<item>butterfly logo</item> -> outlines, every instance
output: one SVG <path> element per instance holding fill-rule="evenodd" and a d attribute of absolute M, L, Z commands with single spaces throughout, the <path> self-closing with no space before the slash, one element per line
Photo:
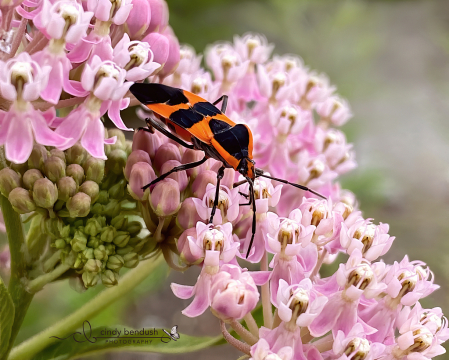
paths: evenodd
<path fill-rule="evenodd" d="M 163 330 L 172 340 L 177 341 L 180 337 L 180 336 L 177 331 L 178 325 L 174 325 L 176 326 L 173 326 L 170 333 L 164 329 Z"/>

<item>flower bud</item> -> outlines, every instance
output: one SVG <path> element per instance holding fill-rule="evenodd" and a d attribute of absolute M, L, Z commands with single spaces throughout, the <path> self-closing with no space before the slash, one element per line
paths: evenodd
<path fill-rule="evenodd" d="M 18 173 L 23 176 L 23 175 L 28 169 L 28 164 L 26 163 L 19 164 L 11 163 L 10 166 L 10 168 Z"/>
<path fill-rule="evenodd" d="M 196 197 L 201 199 L 205 196 L 207 184 L 211 183 L 215 186 L 216 186 L 217 180 L 217 173 L 214 172 L 210 170 L 205 170 L 198 175 L 194 181 L 192 185 L 192 190 L 194 197 Z"/>
<path fill-rule="evenodd" d="M 167 3 L 163 0 L 147 0 L 150 6 L 151 12 L 151 20 L 149 25 L 146 31 L 145 30 L 145 35 L 155 32 L 160 32 L 165 29 L 168 24 L 169 15 Z"/>
<path fill-rule="evenodd" d="M 88 272 L 84 272 L 82 275 L 82 280 L 84 284 L 85 287 L 87 288 L 95 286 L 98 282 L 99 278 L 99 275 L 94 273 Z"/>
<path fill-rule="evenodd" d="M 131 40 L 140 40 L 147 29 L 150 23 L 151 17 L 151 10 L 149 2 L 146 0 L 133 0 L 133 7 L 125 23 L 125 30 L 128 34 Z"/>
<path fill-rule="evenodd" d="M 186 171 L 180 171 L 173 173 L 166 178 L 170 178 L 174 180 L 178 183 L 180 191 L 184 191 L 188 184 L 189 180 Z M 162 174 L 166 173 L 170 171 L 174 168 L 181 165 L 181 163 L 175 160 L 169 160 L 162 165 L 160 173 Z"/>
<path fill-rule="evenodd" d="M 141 231 L 143 226 L 142 226 L 141 222 L 137 221 L 131 221 L 133 222 L 129 222 L 126 229 L 130 235 L 132 237 L 137 236 L 140 232 Z"/>
<path fill-rule="evenodd" d="M 71 197 L 75 195 L 77 189 L 77 185 L 75 181 L 72 177 L 68 176 L 66 176 L 58 180 L 57 186 L 58 190 L 58 199 L 63 201 L 65 202 Z M 31 171 L 38 171 L 36 170 L 28 170 Z"/>
<path fill-rule="evenodd" d="M 84 233 L 89 235 L 92 236 L 96 236 L 102 229 L 102 227 L 98 220 L 95 218 L 90 218 L 92 219 L 88 219 L 86 225 L 84 229 Z"/>
<path fill-rule="evenodd" d="M 122 248 L 116 248 L 116 252 L 117 254 L 122 256 L 123 257 L 127 254 L 135 251 L 133 246 L 130 246 L 131 238 L 130 241 L 126 247 Z"/>
<path fill-rule="evenodd" d="M 33 188 L 33 200 L 35 201 L 36 205 L 40 207 L 49 209 L 53 207 L 58 198 L 58 190 L 55 184 L 53 184 L 49 179 L 43 178 L 35 181 Z"/>
<path fill-rule="evenodd" d="M 83 181 L 84 177 L 84 169 L 78 164 L 72 164 L 66 167 L 66 175 L 72 177 L 79 186 Z"/>
<path fill-rule="evenodd" d="M 64 163 L 66 163 L 66 159 L 65 154 L 62 150 L 56 149 L 52 149 L 50 152 L 50 157 L 53 156 L 57 157 L 64 161 Z"/>
<path fill-rule="evenodd" d="M 89 242 L 88 240 L 87 246 L 89 246 L 89 248 L 96 249 L 99 245 L 100 247 L 101 242 L 99 238 L 94 236 L 91 236 Z"/>
<path fill-rule="evenodd" d="M 8 197 L 11 191 L 21 185 L 20 177 L 18 173 L 13 170 L 9 168 L 5 168 L 1 170 L 0 171 L 0 192 L 1 192 L 3 196 Z"/>
<path fill-rule="evenodd" d="M 139 260 L 138 256 L 135 252 L 131 252 L 126 254 L 123 256 L 124 263 L 124 266 L 127 268 L 134 268 L 139 264 Z"/>
<path fill-rule="evenodd" d="M 198 221 L 202 221 L 198 214 L 194 203 L 192 198 L 187 198 L 182 202 L 181 207 L 179 211 L 177 216 L 177 220 L 180 226 L 184 229 L 188 229 L 194 227 Z"/>
<path fill-rule="evenodd" d="M 76 164 L 81 165 L 85 159 L 87 155 L 87 153 L 83 146 L 78 142 L 71 147 L 65 151 L 65 155 L 67 163 L 70 164 Z"/>
<path fill-rule="evenodd" d="M 19 187 L 13 189 L 9 194 L 8 199 L 16 212 L 23 214 L 28 213 L 36 209 L 36 205 L 30 195 L 29 191 Z"/>
<path fill-rule="evenodd" d="M 181 160 L 181 155 L 178 147 L 175 145 L 171 143 L 166 143 L 161 145 L 157 151 L 154 159 L 153 166 L 156 170 L 160 172 L 162 165 L 166 162 L 170 160 L 177 160 L 179 163 Z"/>
<path fill-rule="evenodd" d="M 190 149 L 186 149 L 182 157 L 181 163 L 184 164 L 195 162 L 196 162 L 204 158 L 204 152 L 202 151 Z M 191 178 L 196 178 L 197 175 L 201 172 L 202 168 L 202 166 L 197 166 L 197 167 L 190 169 L 186 170 L 187 175 Z"/>
<path fill-rule="evenodd" d="M 163 140 L 155 133 L 154 134 L 147 131 L 141 130 L 137 130 L 134 134 L 133 138 L 132 149 L 134 151 L 139 150 L 143 150 L 149 154 L 151 160 L 154 160 L 155 155 L 159 147 L 163 144 Z"/>
<path fill-rule="evenodd" d="M 99 203 L 103 205 L 106 205 L 109 201 L 109 196 L 108 191 L 104 190 L 102 190 L 99 192 L 99 196 L 97 200 L 97 203 Z"/>
<path fill-rule="evenodd" d="M 118 278 L 119 278 L 118 274 L 110 270 L 103 271 L 105 272 L 101 274 L 101 278 L 103 285 L 107 287 L 111 287 L 117 285 L 118 283 Z"/>
<path fill-rule="evenodd" d="M 151 161 L 150 157 L 148 153 L 142 150 L 134 150 L 130 155 L 127 160 L 125 170 L 125 177 L 128 181 L 130 176 L 132 166 L 138 162 L 145 162 L 149 164 L 150 165 L 152 164 Z"/>
<path fill-rule="evenodd" d="M 36 180 L 43 178 L 43 176 L 41 172 L 39 170 L 35 169 L 30 169 L 25 172 L 23 176 L 23 183 L 26 189 L 27 188 L 28 190 L 32 190 L 33 187 Z"/>
<path fill-rule="evenodd" d="M 96 182 L 88 180 L 81 184 L 80 188 L 79 186 L 79 191 L 89 195 L 92 204 L 96 202 L 99 196 L 99 186 Z"/>
<path fill-rule="evenodd" d="M 56 248 L 57 249 L 63 249 L 65 248 L 67 244 L 64 239 L 57 239 L 52 246 Z"/>
<path fill-rule="evenodd" d="M 126 230 L 128 223 L 128 219 L 122 214 L 119 215 L 115 217 L 111 220 L 111 224 L 115 229 L 120 230 Z"/>
<path fill-rule="evenodd" d="M 178 211 L 180 207 L 180 193 L 178 183 L 172 179 L 166 178 L 156 184 L 150 196 L 150 203 L 153 210 L 157 216 L 162 217 L 172 215 Z"/>
<path fill-rule="evenodd" d="M 173 73 L 176 69 L 179 63 L 180 59 L 180 48 L 178 40 L 169 26 L 168 26 L 166 31 L 163 33 L 168 37 L 169 45 L 169 52 L 167 60 L 163 68 L 159 73 L 160 77 L 165 77 Z"/>
<path fill-rule="evenodd" d="M 112 270 L 117 272 L 123 267 L 124 263 L 124 259 L 119 255 L 111 255 L 113 256 L 109 256 L 106 266 L 108 268 Z"/>
<path fill-rule="evenodd" d="M 44 163 L 44 172 L 47 177 L 53 182 L 57 182 L 62 177 L 66 176 L 66 165 L 64 161 L 60 158 L 55 156 L 50 156 Z"/>
<path fill-rule="evenodd" d="M 86 248 L 87 240 L 87 239 L 83 232 L 77 230 L 73 238 L 70 242 L 73 251 L 78 252 L 82 251 Z"/>
<path fill-rule="evenodd" d="M 119 215 L 120 213 L 120 206 L 118 201 L 114 199 L 111 199 L 104 207 L 104 214 L 112 218 Z"/>
<path fill-rule="evenodd" d="M 90 210 L 91 203 L 91 199 L 88 195 L 83 192 L 79 192 L 67 201 L 66 206 L 69 212 L 71 218 L 72 217 L 84 217 L 88 215 Z"/>
<path fill-rule="evenodd" d="M 133 197 L 138 200 L 146 200 L 146 195 L 148 192 L 147 190 L 145 193 L 142 187 L 148 184 L 156 178 L 153 168 L 148 163 L 144 162 L 137 162 L 132 168 L 130 175 L 129 181 L 128 190 Z"/>
<path fill-rule="evenodd" d="M 102 265 L 101 261 L 94 259 L 89 259 L 84 266 L 84 270 L 88 272 L 97 273 L 101 270 L 101 265 Z"/>
<path fill-rule="evenodd" d="M 108 259 L 107 258 L 106 250 L 104 245 L 99 245 L 98 247 L 94 249 L 94 255 L 95 259 L 100 260 Z"/>
<path fill-rule="evenodd" d="M 116 230 L 115 228 L 111 226 L 106 226 L 108 227 L 104 227 L 101 231 L 101 241 L 108 243 L 112 242 L 116 234 Z"/>
<path fill-rule="evenodd" d="M 107 132 L 109 138 L 115 136 L 117 137 L 117 140 L 115 144 L 113 145 L 117 146 L 117 144 L 122 145 L 119 147 L 123 149 L 125 144 L 126 144 L 126 138 L 124 133 L 120 129 L 114 128 L 112 129 L 108 129 Z"/>
<path fill-rule="evenodd" d="M 114 254 L 116 253 L 115 249 L 116 249 L 115 245 L 114 245 L 110 243 L 104 245 L 106 250 L 106 254 L 109 256 Z"/>
<path fill-rule="evenodd" d="M 142 41 L 146 42 L 149 44 L 152 51 L 154 55 L 153 61 L 163 65 L 165 64 L 168 58 L 169 52 L 169 41 L 167 37 L 162 34 L 153 32 L 147 35 Z"/>
<path fill-rule="evenodd" d="M 123 178 L 120 182 L 114 185 L 109 189 L 108 193 L 110 198 L 113 199 L 121 199 L 123 198 L 125 194 L 125 190 L 126 182 Z"/>
<path fill-rule="evenodd" d="M 86 179 L 87 180 L 91 180 L 99 184 L 102 180 L 104 176 L 105 163 L 104 160 L 99 159 L 92 157 L 90 157 L 84 162 L 83 167 L 85 173 Z"/>
<path fill-rule="evenodd" d="M 116 246 L 121 247 L 125 247 L 128 243 L 130 239 L 130 237 L 128 233 L 124 231 L 118 231 L 116 234 L 116 235 L 113 240 L 113 242 Z"/>
<path fill-rule="evenodd" d="M 82 253 L 83 259 L 87 260 L 94 259 L 94 249 L 89 247 L 88 247 L 84 249 Z"/>
<path fill-rule="evenodd" d="M 48 152 L 46 148 L 42 145 L 38 144 L 35 144 L 29 158 L 28 159 L 28 165 L 29 169 L 38 169 L 42 171 L 44 163 L 48 156 Z"/>
<path fill-rule="evenodd" d="M 116 149 L 112 151 L 111 151 L 106 161 L 106 165 L 110 171 L 111 170 L 114 173 L 118 175 L 123 173 L 123 168 L 125 168 L 126 163 L 127 159 L 127 155 L 125 151 L 121 149 Z"/>

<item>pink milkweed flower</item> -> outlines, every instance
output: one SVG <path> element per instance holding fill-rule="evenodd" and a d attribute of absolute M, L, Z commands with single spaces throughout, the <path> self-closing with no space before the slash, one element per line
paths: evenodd
<path fill-rule="evenodd" d="M 364 258 L 370 261 L 374 261 L 379 257 L 385 254 L 390 248 L 395 237 L 390 237 L 388 233 L 390 225 L 381 223 L 378 225 L 373 225 L 370 219 L 365 220 L 361 219 L 348 228 L 346 224 L 342 222 L 342 227 L 340 233 L 340 242 L 342 247 L 346 250 L 348 254 L 351 254 L 353 250 L 357 248 L 361 251 Z"/>
<path fill-rule="evenodd" d="M 322 311 L 309 327 L 312 335 L 318 337 L 323 335 L 331 329 L 334 335 L 341 329 L 347 335 L 356 323 L 361 323 L 366 334 L 376 333 L 376 329 L 366 324 L 360 317 L 358 313 L 358 305 L 363 294 L 366 299 L 372 299 L 386 289 L 386 285 L 378 282 L 377 278 L 384 267 L 384 263 L 378 263 L 371 265 L 367 260 L 363 259 L 360 250 L 356 249 L 351 255 L 346 264 L 341 264 L 336 274 L 335 279 L 338 285 L 338 291 L 333 293 L 329 296 L 329 300 Z M 319 285 L 316 289 L 321 292 Z"/>
<path fill-rule="evenodd" d="M 274 44 L 268 44 L 267 40 L 264 35 L 248 33 L 242 36 L 234 36 L 234 45 L 235 49 L 243 60 L 249 60 L 255 64 L 265 63 L 269 58 L 274 48 Z"/>
<path fill-rule="evenodd" d="M 336 87 L 329 85 L 329 79 L 323 74 L 317 74 L 314 72 L 310 72 L 307 77 L 301 77 L 299 82 L 295 82 L 295 91 L 298 103 L 301 107 L 305 109 L 309 109 L 315 107 L 319 103 L 324 101 L 332 94 Z"/>
<path fill-rule="evenodd" d="M 275 207 L 279 201 L 283 185 L 277 185 L 275 188 L 271 183 L 271 179 L 265 179 L 259 178 L 254 180 L 254 191 L 256 207 L 256 227 L 258 230 L 255 235 L 252 248 L 248 257 L 247 260 L 251 262 L 260 262 L 266 248 L 264 234 L 270 233 L 269 217 L 273 216 L 274 214 L 267 215 L 270 207 Z M 245 239 L 243 250 L 243 253 L 246 257 L 246 252 L 249 246 L 250 240 L 252 236 L 252 229 L 248 229 Z M 247 183 L 239 187 L 241 193 L 248 195 L 245 200 L 246 204 L 249 200 L 249 185 Z"/>
<path fill-rule="evenodd" d="M 161 64 L 153 61 L 154 56 L 148 43 L 139 41 L 130 41 L 128 34 L 124 34 L 123 38 L 118 42 L 113 51 L 113 61 L 120 67 L 126 70 L 126 79 L 130 81 L 137 81 L 145 79 L 152 74 L 155 70 L 159 68 Z"/>
<path fill-rule="evenodd" d="M 203 70 L 200 65 L 201 65 L 202 55 L 197 55 L 193 47 L 184 44 L 179 47 L 180 59 L 178 65 L 174 73 L 164 78 L 164 84 L 176 87 L 180 87 L 188 89 L 191 87 L 189 86 L 185 86 L 184 82 L 188 81 L 194 73 L 205 73 L 210 79 L 210 73 Z M 192 92 L 199 94 L 199 92 L 195 92 L 192 88 Z M 190 80 L 191 82 L 194 80 Z"/>
<path fill-rule="evenodd" d="M 211 301 L 211 311 L 219 318 L 225 321 L 232 319 L 241 319 L 255 308 L 258 302 L 260 296 L 256 284 L 261 285 L 267 281 L 270 274 L 268 271 L 262 272 L 250 272 L 243 270 L 238 266 L 229 264 L 221 266 L 220 272 L 214 278 L 212 283 L 211 292 L 212 296 Z"/>
<path fill-rule="evenodd" d="M 88 10 L 94 12 L 95 18 L 99 20 L 104 22 L 109 21 L 116 25 L 120 25 L 124 24 L 130 13 L 133 6 L 132 4 L 132 0 L 124 0 L 120 2 L 116 2 L 109 0 L 89 0 L 87 3 Z"/>
<path fill-rule="evenodd" d="M 49 127 L 49 121 L 45 118 L 41 112 L 35 110 L 30 102 L 37 99 L 45 88 L 47 84 L 49 74 L 52 69 L 48 66 L 40 66 L 37 62 L 32 60 L 28 53 L 22 52 L 16 57 L 4 62 L 0 61 L 0 90 L 3 98 L 13 102 L 8 112 L 0 111 L 0 145 L 5 145 L 5 154 L 7 159 L 14 163 L 24 163 L 30 155 L 32 150 L 34 141 L 42 145 L 59 147 L 67 143 L 67 138 L 52 131 Z"/>
<path fill-rule="evenodd" d="M 196 225 L 196 234 L 184 237 L 181 235 L 178 244 L 181 259 L 187 264 L 191 265 L 195 264 L 199 264 L 203 262 L 207 272 L 214 272 L 221 263 L 228 263 L 234 260 L 237 250 L 240 245 L 236 236 L 232 234 L 232 223 L 227 223 L 215 226 L 211 224 L 207 225 L 199 221 Z"/>
<path fill-rule="evenodd" d="M 293 84 L 290 78 L 286 72 L 267 67 L 269 65 L 257 65 L 257 75 L 259 86 L 260 94 L 264 97 L 269 100 L 271 104 L 275 104 L 279 101 L 284 100 L 292 100 Z"/>
<path fill-rule="evenodd" d="M 336 360 L 350 360 L 359 357 L 365 360 L 374 360 L 380 358 L 385 349 L 385 345 L 381 343 L 372 343 L 367 340 L 362 324 L 356 323 L 346 336 L 343 331 L 338 331 L 333 343 L 332 350 L 323 354 L 325 358 Z"/>
<path fill-rule="evenodd" d="M 131 130 L 126 127 L 120 116 L 120 110 L 126 108 L 129 103 L 129 98 L 122 99 L 133 82 L 125 82 L 126 70 L 119 68 L 116 64 L 111 61 L 102 61 L 98 56 L 94 56 L 90 64 L 86 64 L 81 79 L 81 84 L 83 89 L 82 93 L 86 95 L 90 93 L 90 95 L 83 104 L 69 114 L 66 118 L 58 120 L 54 125 L 57 126 L 56 133 L 72 139 L 59 149 L 64 150 L 72 146 L 81 138 L 81 143 L 92 156 L 100 158 L 106 159 L 103 143 L 114 143 L 115 140 L 104 140 L 104 129 L 100 117 L 107 112 L 113 123 L 119 128 L 123 130 Z"/>
<path fill-rule="evenodd" d="M 230 189 L 226 186 L 220 185 L 218 204 L 215 215 L 214 214 L 213 224 L 218 225 L 226 222 L 230 222 L 232 223 L 236 221 L 239 215 L 239 204 L 240 196 L 238 193 L 238 188 L 234 189 Z M 195 198 L 193 200 L 195 204 L 196 210 L 201 219 L 208 222 L 210 217 L 215 198 L 216 186 L 209 183 L 206 187 L 206 191 L 202 200 Z"/>
<path fill-rule="evenodd" d="M 293 360 L 293 351 L 292 347 L 288 346 L 282 348 L 278 351 L 276 353 L 271 351 L 268 343 L 265 339 L 261 338 L 256 344 L 251 347 L 251 357 L 249 360 Z"/>
<path fill-rule="evenodd" d="M 316 109 L 317 113 L 321 116 L 321 121 L 324 121 L 330 123 L 335 126 L 341 126 L 347 122 L 352 116 L 351 110 L 347 101 L 343 99 L 336 95 L 332 95 L 322 102 L 317 105 Z"/>
<path fill-rule="evenodd" d="M 293 331 L 298 327 L 308 327 L 323 309 L 328 300 L 327 297 L 322 295 L 314 289 L 311 280 L 307 278 L 296 284 L 291 285 L 281 278 L 279 281 L 279 286 L 276 298 L 276 305 L 278 309 L 278 314 L 282 321 Z"/>

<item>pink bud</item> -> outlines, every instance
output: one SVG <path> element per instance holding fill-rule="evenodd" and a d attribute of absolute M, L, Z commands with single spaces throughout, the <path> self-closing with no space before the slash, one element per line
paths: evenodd
<path fill-rule="evenodd" d="M 146 0 L 132 0 L 133 7 L 126 21 L 125 26 L 126 31 L 129 35 L 131 40 L 141 40 L 149 25 L 151 20 L 151 10 L 149 2 Z"/>
<path fill-rule="evenodd" d="M 197 262 L 198 262 L 198 257 L 192 254 L 189 242 L 187 238 L 190 236 L 194 237 L 196 234 L 196 229 L 197 228 L 193 227 L 184 231 L 181 235 L 178 240 L 178 251 L 179 249 L 181 259 L 187 264 L 193 264 Z M 178 214 L 178 219 L 179 217 L 179 212 Z"/>
<path fill-rule="evenodd" d="M 145 33 L 145 35 L 156 31 L 161 32 L 166 28 L 168 24 L 168 20 L 169 16 L 167 3 L 163 0 L 147 0 L 150 6 L 151 10 L 151 21 Z"/>
<path fill-rule="evenodd" d="M 189 163 L 196 162 L 204 158 L 204 152 L 202 151 L 190 149 L 186 149 L 186 150 L 183 155 L 181 160 L 182 164 L 185 164 Z M 186 170 L 187 174 L 190 178 L 194 178 L 203 170 L 204 164 L 203 165 L 190 169 Z"/>
<path fill-rule="evenodd" d="M 169 43 L 169 51 L 168 58 L 163 68 L 159 74 L 161 77 L 165 77 L 171 74 L 175 71 L 180 60 L 180 48 L 178 40 L 174 34 L 170 34 L 172 33 L 171 27 L 167 27 L 166 31 L 163 33 L 168 37 Z"/>
<path fill-rule="evenodd" d="M 162 217 L 169 216 L 175 214 L 179 209 L 181 204 L 180 199 L 180 193 L 178 184 L 174 179 L 167 178 L 157 183 L 154 188 L 150 195 L 150 203 L 153 210 L 157 216 Z"/>
<path fill-rule="evenodd" d="M 176 145 L 169 143 L 165 143 L 160 146 L 156 153 L 155 157 L 153 161 L 154 168 L 159 172 L 163 164 L 167 161 L 172 160 L 177 160 L 179 163 L 181 160 L 181 155 L 179 149 Z"/>
<path fill-rule="evenodd" d="M 151 33 L 145 37 L 142 41 L 148 43 L 152 52 L 154 56 L 153 61 L 158 63 L 162 65 L 166 63 L 169 53 L 169 40 L 165 35 L 157 33 Z"/>
<path fill-rule="evenodd" d="M 189 182 L 187 175 L 185 170 L 183 171 L 179 171 L 172 174 L 167 177 L 171 178 L 178 182 L 179 188 L 181 192 L 185 190 Z M 173 169 L 173 168 L 181 165 L 181 163 L 176 160 L 169 160 L 162 165 L 160 173 L 164 174 L 168 172 Z"/>
<path fill-rule="evenodd" d="M 129 156 L 126 163 L 125 172 L 125 176 L 128 181 L 130 176 L 132 166 L 138 162 L 145 162 L 151 165 L 151 160 L 147 152 L 146 152 L 142 150 L 134 150 Z"/>
<path fill-rule="evenodd" d="M 217 180 L 217 173 L 214 172 L 210 170 L 205 170 L 198 175 L 192 185 L 192 191 L 194 196 L 199 198 L 201 199 L 205 196 L 207 184 L 211 183 L 215 186 L 216 186 Z"/>
<path fill-rule="evenodd" d="M 156 134 L 152 134 L 143 130 L 139 130 L 134 134 L 133 139 L 132 150 L 142 150 L 148 153 L 151 159 L 154 160 L 155 155 L 157 150 L 163 143 L 162 139 Z"/>
<path fill-rule="evenodd" d="M 145 200 L 144 192 L 141 188 L 146 185 L 156 178 L 154 171 L 150 164 L 146 162 L 137 162 L 132 168 L 130 173 L 129 180 L 129 184 L 128 188 L 131 194 L 140 200 Z"/>
<path fill-rule="evenodd" d="M 196 208 L 192 198 L 188 198 L 183 201 L 177 217 L 177 219 L 180 226 L 185 229 L 188 229 L 195 226 L 197 222 L 201 220 L 196 210 Z"/>

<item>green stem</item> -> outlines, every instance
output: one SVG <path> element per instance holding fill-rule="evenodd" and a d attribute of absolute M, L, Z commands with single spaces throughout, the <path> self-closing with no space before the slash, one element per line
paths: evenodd
<path fill-rule="evenodd" d="M 74 331 L 82 325 L 84 321 L 90 319 L 118 299 L 129 294 L 129 292 L 139 284 L 162 263 L 164 257 L 160 256 L 152 261 L 141 262 L 139 266 L 127 273 L 120 280 L 117 286 L 106 289 L 89 302 L 73 313 L 46 329 L 12 349 L 9 360 L 26 360 L 31 358 L 36 354 L 44 349 L 48 346 L 56 341 L 52 336 L 65 337 Z"/>
<path fill-rule="evenodd" d="M 48 273 L 42 275 L 32 280 L 28 283 L 28 291 L 31 293 L 35 293 L 43 288 L 43 286 L 55 280 L 63 274 L 68 270 L 69 270 L 71 266 L 67 264 L 63 263 L 58 266 L 52 271 Z"/>
<path fill-rule="evenodd" d="M 26 244 L 20 216 L 12 207 L 8 199 L 0 194 L 0 201 L 8 238 L 11 257 L 11 274 L 8 289 L 14 304 L 15 310 L 15 315 L 10 338 L 9 347 L 5 355 L 5 359 L 13 345 L 33 296 L 26 290 L 25 283 L 27 276 L 27 266 L 25 258 Z"/>
<path fill-rule="evenodd" d="M 269 282 L 261 286 L 261 292 L 263 312 L 264 326 L 270 329 L 272 328 L 273 317 L 270 297 L 270 293 Z M 268 271 L 268 259 L 267 252 L 265 251 L 260 263 L 261 271 Z"/>

